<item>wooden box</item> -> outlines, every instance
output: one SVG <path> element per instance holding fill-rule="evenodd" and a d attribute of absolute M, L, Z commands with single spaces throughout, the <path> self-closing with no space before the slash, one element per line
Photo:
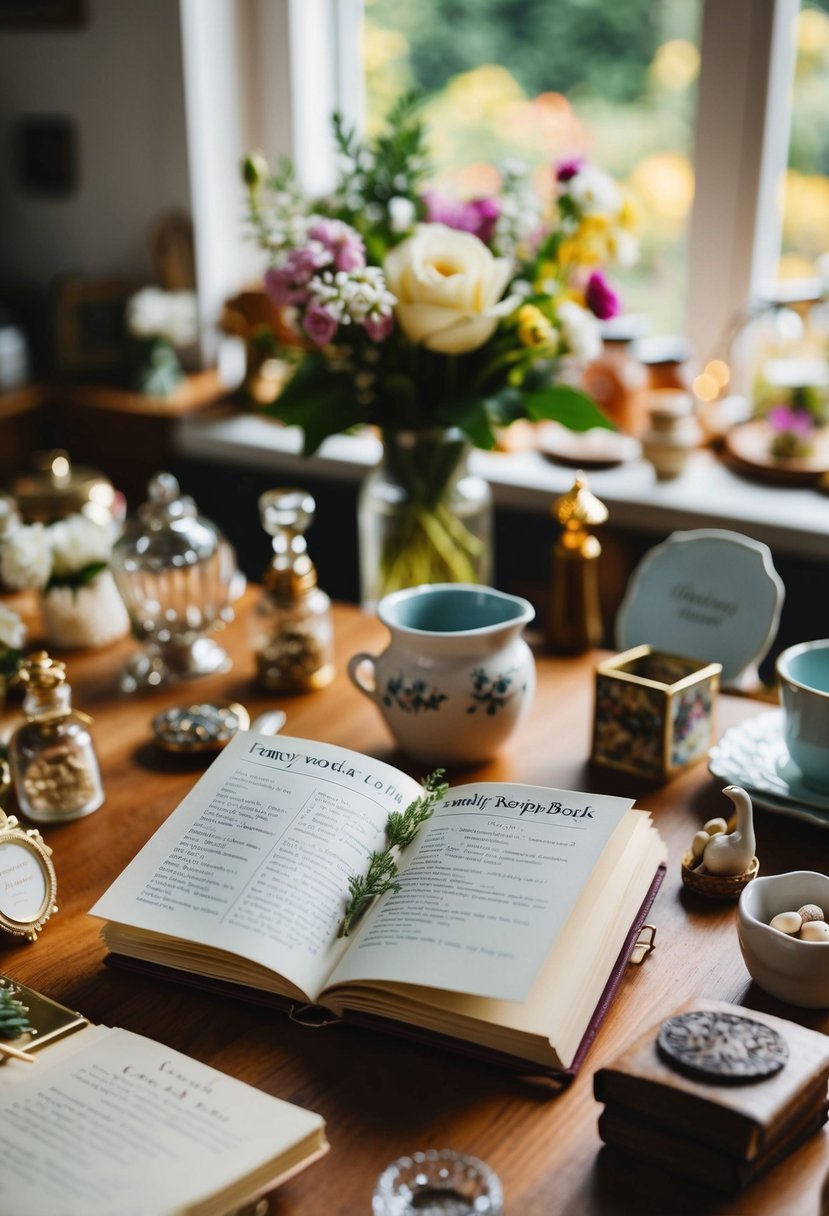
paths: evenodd
<path fill-rule="evenodd" d="M 664 780 L 705 756 L 712 741 L 714 707 L 722 668 L 718 662 L 701 665 L 698 660 L 658 651 L 649 645 L 640 645 L 617 655 L 596 669 L 592 756 L 594 762 L 654 779 Z"/>

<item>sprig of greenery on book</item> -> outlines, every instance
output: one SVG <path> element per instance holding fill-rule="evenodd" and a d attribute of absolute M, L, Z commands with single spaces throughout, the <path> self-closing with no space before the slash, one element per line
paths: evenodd
<path fill-rule="evenodd" d="M 399 891 L 397 858 L 400 852 L 413 842 L 422 824 L 431 817 L 436 806 L 449 790 L 448 783 L 440 781 L 446 770 L 438 768 L 421 782 L 423 793 L 402 812 L 394 811 L 389 814 L 386 826 L 386 848 L 370 853 L 369 866 L 366 875 L 348 875 L 349 900 L 337 937 L 346 937 L 373 900 L 386 891 Z"/>

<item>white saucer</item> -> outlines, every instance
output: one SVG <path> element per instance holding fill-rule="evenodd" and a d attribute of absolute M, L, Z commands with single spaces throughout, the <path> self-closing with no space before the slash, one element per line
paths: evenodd
<path fill-rule="evenodd" d="M 742 785 L 750 792 L 753 802 L 760 807 L 802 819 L 823 827 L 829 827 L 829 795 L 820 793 L 805 784 L 790 759 L 782 738 L 782 716 L 780 710 L 772 710 L 747 720 L 729 729 L 709 752 L 709 768 L 711 773 L 729 783 Z"/>

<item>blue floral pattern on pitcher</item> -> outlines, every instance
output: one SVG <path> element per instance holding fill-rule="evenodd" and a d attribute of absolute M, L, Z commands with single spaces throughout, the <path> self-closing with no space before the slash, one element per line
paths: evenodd
<path fill-rule="evenodd" d="M 484 668 L 474 668 L 471 674 L 473 686 L 471 694 L 473 702 L 465 712 L 472 714 L 482 707 L 488 715 L 493 715 L 499 710 L 504 709 L 519 690 L 511 687 L 513 681 L 511 672 L 490 676 Z M 520 691 L 524 691 L 527 685 L 523 685 Z"/>
<path fill-rule="evenodd" d="M 383 697 L 384 704 L 390 707 L 394 705 L 406 712 L 418 712 L 422 710 L 437 710 L 442 702 L 447 700 L 447 695 L 429 687 L 425 680 L 415 679 L 407 683 L 402 673 L 388 679 Z"/>

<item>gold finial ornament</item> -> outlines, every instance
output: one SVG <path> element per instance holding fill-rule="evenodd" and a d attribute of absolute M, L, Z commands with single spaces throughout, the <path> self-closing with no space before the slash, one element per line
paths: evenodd
<path fill-rule="evenodd" d="M 562 529 L 553 550 L 551 586 L 545 625 L 548 648 L 558 653 L 577 654 L 602 643 L 603 629 L 598 591 L 597 561 L 601 553 L 599 540 L 588 530 L 604 523 L 608 517 L 608 510 L 590 490 L 583 474 L 579 472 L 571 489 L 552 503 L 551 514 Z"/>

